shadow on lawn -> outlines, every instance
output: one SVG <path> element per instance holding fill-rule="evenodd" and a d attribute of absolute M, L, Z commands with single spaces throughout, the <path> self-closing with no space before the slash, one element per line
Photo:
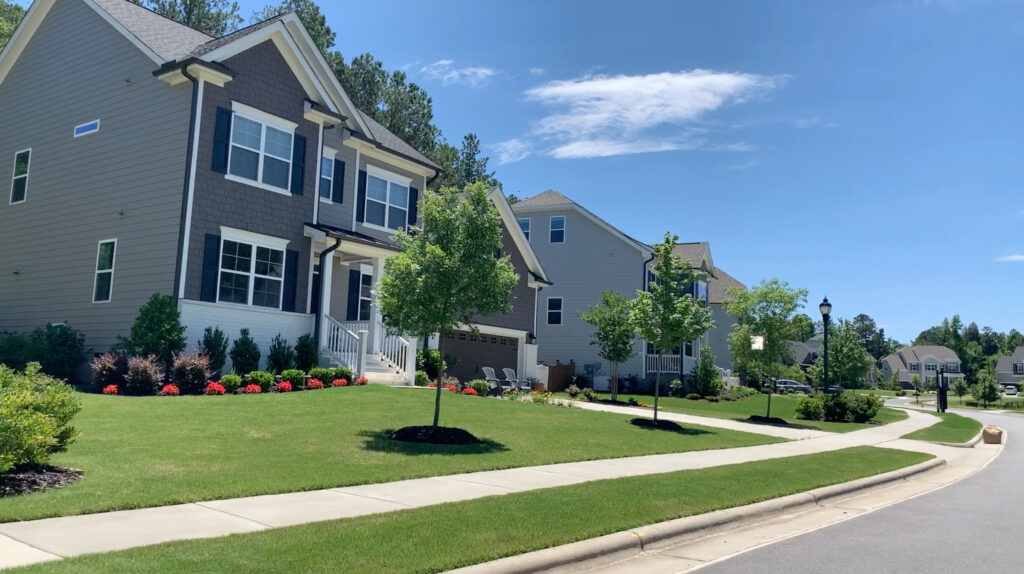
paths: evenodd
<path fill-rule="evenodd" d="M 817 427 L 803 424 L 789 422 L 782 419 L 773 418 L 775 422 L 769 422 L 755 418 L 752 416 L 748 418 L 738 417 L 731 419 L 741 422 L 766 426 L 771 426 L 795 429 L 808 430 L 821 430 Z"/>
<path fill-rule="evenodd" d="M 668 432 L 685 436 L 696 436 L 706 434 L 712 434 L 712 431 L 683 426 L 673 421 L 661 419 L 655 424 L 652 419 L 644 418 L 635 418 L 631 419 L 627 419 L 626 422 L 638 428 L 649 431 L 653 431 Z"/>
<path fill-rule="evenodd" d="M 483 454 L 509 451 L 507 447 L 501 443 L 487 439 L 480 439 L 480 443 L 465 445 L 449 445 L 398 441 L 389 438 L 396 429 L 387 429 L 379 431 L 360 431 L 357 435 L 364 438 L 363 450 L 410 455 L 428 455 L 439 454 L 446 455 Z"/>

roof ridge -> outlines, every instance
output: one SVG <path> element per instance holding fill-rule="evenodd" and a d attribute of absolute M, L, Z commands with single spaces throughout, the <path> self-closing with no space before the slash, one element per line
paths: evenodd
<path fill-rule="evenodd" d="M 140 3 L 133 2 L 132 0 L 120 0 L 123 4 L 127 4 L 149 12 L 161 18 L 162 19 L 174 24 L 204 35 L 212 39 L 216 39 L 217 38 L 199 29 L 175 20 Z"/>

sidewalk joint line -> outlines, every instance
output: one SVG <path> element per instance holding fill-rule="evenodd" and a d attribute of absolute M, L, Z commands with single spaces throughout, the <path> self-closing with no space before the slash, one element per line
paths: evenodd
<path fill-rule="evenodd" d="M 207 506 L 203 502 L 191 503 L 205 509 L 231 516 L 256 524 L 266 529 L 276 528 L 269 524 L 263 523 L 254 519 L 224 510 Z M 206 502 L 212 502 L 211 500 Z"/>

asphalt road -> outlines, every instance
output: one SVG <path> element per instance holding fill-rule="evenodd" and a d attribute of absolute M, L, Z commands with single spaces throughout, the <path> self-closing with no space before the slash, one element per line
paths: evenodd
<path fill-rule="evenodd" d="M 949 487 L 845 522 L 751 551 L 701 569 L 701 574 L 750 573 L 824 573 L 977 574 L 1023 572 L 1020 553 L 1024 540 L 1024 416 L 980 413 L 977 418 L 987 424 L 995 424 L 1007 430 L 1009 437 L 1002 454 L 983 470 Z"/>

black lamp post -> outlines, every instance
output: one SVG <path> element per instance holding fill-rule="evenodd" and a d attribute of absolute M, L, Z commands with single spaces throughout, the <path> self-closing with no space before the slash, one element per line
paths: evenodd
<path fill-rule="evenodd" d="M 824 331 L 824 338 L 823 342 L 824 352 L 824 386 L 823 391 L 826 393 L 830 392 L 829 389 L 829 333 L 830 317 L 832 306 L 826 296 L 818 307 L 820 311 L 823 319 Z"/>

